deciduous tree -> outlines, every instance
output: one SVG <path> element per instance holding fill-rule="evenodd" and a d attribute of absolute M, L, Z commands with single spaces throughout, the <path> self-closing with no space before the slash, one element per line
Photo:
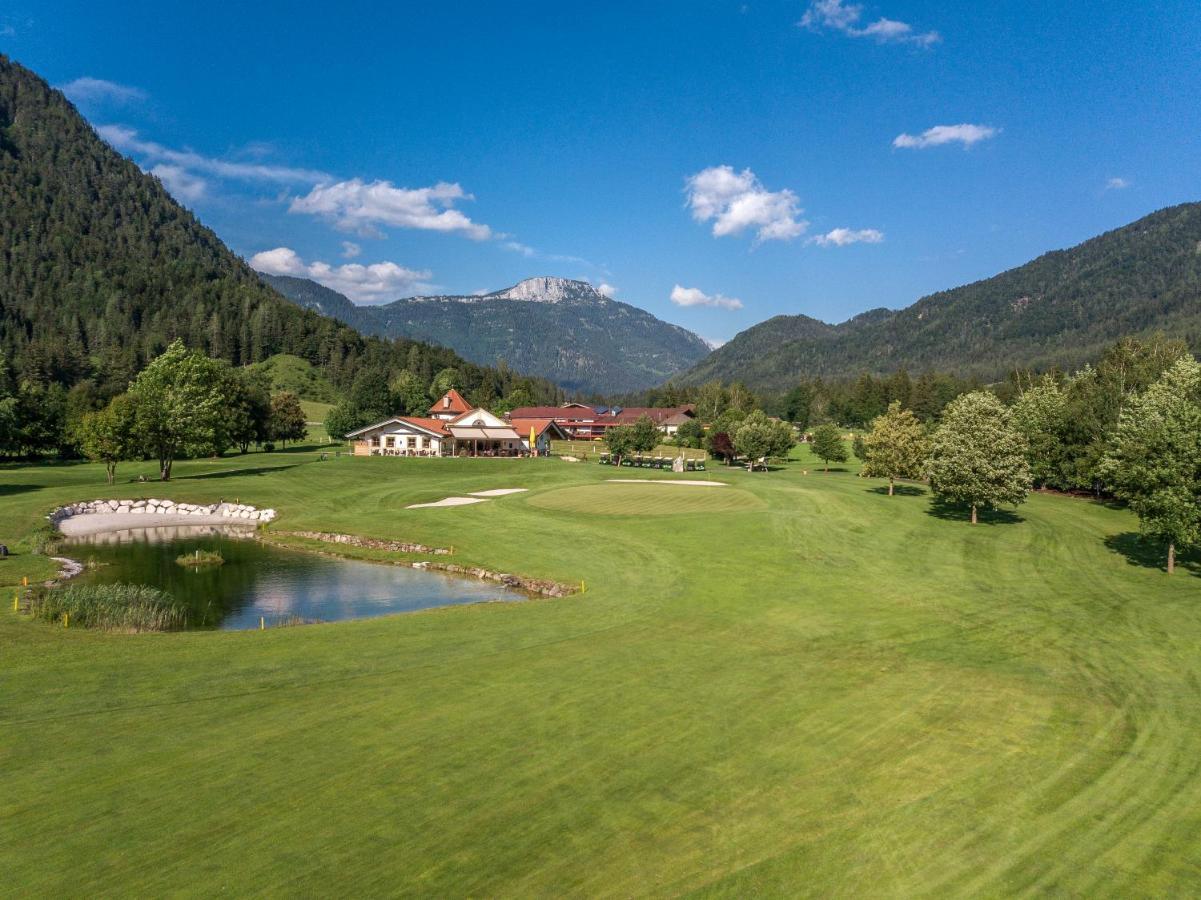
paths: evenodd
<path fill-rule="evenodd" d="M 303 440 L 307 435 L 307 424 L 305 415 L 299 399 L 294 393 L 287 391 L 272 395 L 266 433 L 270 440 L 279 441 L 285 446 L 289 440 L 296 441 Z"/>
<path fill-rule="evenodd" d="M 1032 486 L 1026 456 L 1027 448 L 1025 440 L 1011 425 L 1009 411 L 994 394 L 980 391 L 962 395 L 947 406 L 940 424 L 933 437 L 928 471 L 931 485 L 936 494 L 950 501 L 970 506 L 972 525 L 977 523 L 979 507 L 991 508 L 1003 504 L 1021 504 Z"/>
<path fill-rule="evenodd" d="M 117 463 L 135 457 L 139 449 L 136 437 L 136 410 L 133 399 L 126 393 L 116 397 L 103 409 L 83 414 L 76 428 L 76 438 L 82 452 L 88 459 L 105 463 L 107 484 L 113 485 Z"/>
<path fill-rule="evenodd" d="M 136 406 L 136 434 L 146 452 L 158 459 L 161 480 L 169 481 L 174 460 L 181 456 L 210 454 L 218 451 L 227 401 L 225 387 L 227 383 L 225 365 L 197 351 L 190 351 L 178 339 L 141 372 L 129 389 Z"/>
<path fill-rule="evenodd" d="M 1127 501 L 1139 518 L 1141 532 L 1167 544 L 1167 572 L 1173 573 L 1177 549 L 1201 543 L 1201 366 L 1189 356 L 1178 360 L 1156 383 L 1130 401 L 1121 415 L 1113 442 L 1102 467 L 1103 474 L 1117 496 Z"/>
<path fill-rule="evenodd" d="M 886 412 L 873 420 L 871 430 L 862 440 L 863 450 L 863 472 L 866 476 L 887 478 L 889 483 L 888 494 L 893 497 L 896 478 L 913 479 L 923 477 L 929 448 L 929 442 L 925 428 L 912 411 L 902 408 L 899 401 L 892 401 Z"/>

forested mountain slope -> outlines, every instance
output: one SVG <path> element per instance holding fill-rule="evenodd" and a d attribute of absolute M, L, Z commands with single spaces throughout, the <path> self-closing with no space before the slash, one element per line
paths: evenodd
<path fill-rule="evenodd" d="M 1201 204 L 1193 203 L 1167 208 L 1072 248 L 1048 253 L 1025 265 L 975 283 L 930 295 L 899 311 L 874 310 L 834 327 L 804 316 L 780 316 L 746 329 L 679 379 L 687 383 L 739 379 L 758 390 L 785 390 L 803 376 L 848 377 L 864 372 L 883 374 L 906 368 L 912 371 L 939 370 L 994 379 L 1015 368 L 1076 367 L 1098 356 L 1104 347 L 1122 336 L 1160 331 L 1201 346 Z"/>
<path fill-rule="evenodd" d="M 264 276 L 273 286 L 300 305 L 340 318 L 365 333 L 435 342 L 451 348 L 475 363 L 493 365 L 502 360 L 516 370 L 542 376 L 574 392 L 611 394 L 653 386 L 696 363 L 710 352 L 708 345 L 693 332 L 661 320 L 642 309 L 605 296 L 586 282 L 554 277 L 532 277 L 510 288 L 480 296 L 451 295 L 407 298 L 379 306 L 355 306 L 342 295 L 306 279 L 283 276 Z"/>
<path fill-rule="evenodd" d="M 425 378 L 450 366 L 460 371 L 461 389 L 504 394 L 517 376 L 469 364 L 449 349 L 414 342 L 365 338 L 350 327 L 287 302 L 191 214 L 174 201 L 158 181 L 104 143 L 65 97 L 32 72 L 0 55 L 0 351 L 17 378 L 68 386 L 90 379 L 102 395 L 123 390 L 134 373 L 175 338 L 237 365 L 262 361 L 278 353 L 291 353 L 321 367 L 334 383 L 345 388 L 363 368 L 387 373 L 406 368 Z M 526 386 L 549 401 L 559 395 L 550 383 L 535 379 Z"/>

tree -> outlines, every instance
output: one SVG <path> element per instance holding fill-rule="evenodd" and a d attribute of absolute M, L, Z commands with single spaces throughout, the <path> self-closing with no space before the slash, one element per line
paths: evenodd
<path fill-rule="evenodd" d="M 887 478 L 889 482 L 888 494 L 893 497 L 896 478 L 916 479 L 923 476 L 930 445 L 924 427 L 911 410 L 902 409 L 900 402 L 895 400 L 890 403 L 886 412 L 873 420 L 871 430 L 863 439 L 863 472 L 866 476 Z"/>
<path fill-rule="evenodd" d="M 705 431 L 703 425 L 697 419 L 690 419 L 678 426 L 675 436 L 675 446 L 700 449 L 705 437 Z"/>
<path fill-rule="evenodd" d="M 391 382 L 389 386 L 397 408 L 403 415 L 422 416 L 426 415 L 429 409 L 429 401 L 427 387 L 421 378 L 409 370 L 402 370 Z"/>
<path fill-rule="evenodd" d="M 128 391 L 136 404 L 136 433 L 144 449 L 158 460 L 161 480 L 169 481 L 174 460 L 180 456 L 212 454 L 219 449 L 227 400 L 225 389 L 227 384 L 226 372 L 222 363 L 199 352 L 186 349 L 181 340 L 176 340 L 138 375 Z"/>
<path fill-rule="evenodd" d="M 1122 412 L 1113 442 L 1101 470 L 1117 496 L 1126 501 L 1139 518 L 1141 533 L 1167 544 L 1167 572 L 1174 572 L 1177 549 L 1201 543 L 1201 366 L 1189 356 L 1179 360 L 1144 393 L 1134 396 Z"/>
<path fill-rule="evenodd" d="M 827 424 L 816 427 L 812 435 L 812 450 L 815 455 L 822 459 L 825 465 L 825 470 L 828 474 L 830 462 L 845 462 L 848 458 L 847 449 L 839 429 L 834 424 Z"/>
<path fill-rule="evenodd" d="M 390 389 L 387 378 L 381 370 L 365 369 L 355 377 L 348 398 L 349 406 L 365 420 L 364 424 L 384 419 L 395 414 L 397 402 Z"/>
<path fill-rule="evenodd" d="M 1031 488 L 1031 478 L 1026 458 L 1027 448 L 1025 439 L 1011 424 L 1009 410 L 990 392 L 978 391 L 962 395 L 948 405 L 932 440 L 928 472 L 932 489 L 942 498 L 971 506 L 971 524 L 976 524 L 978 507 L 992 508 L 1002 504 L 1021 504 Z"/>
<path fill-rule="evenodd" d="M 344 440 L 347 434 L 371 423 L 373 419 L 357 410 L 348 402 L 343 402 L 332 407 L 327 414 L 324 423 L 325 432 L 334 440 Z"/>
<path fill-rule="evenodd" d="M 279 441 L 285 446 L 288 440 L 296 441 L 303 440 L 307 435 L 307 426 L 306 417 L 298 397 L 294 393 L 285 391 L 272 396 L 266 432 L 268 440 Z"/>
<path fill-rule="evenodd" d="M 714 420 L 706 435 L 705 446 L 709 453 L 716 458 L 723 459 L 728 465 L 732 462 L 736 454 L 733 435 L 737 432 L 738 427 L 745 418 L 745 414 L 735 409 L 727 409 Z"/>
<path fill-rule="evenodd" d="M 813 385 L 809 383 L 800 383 L 790 390 L 782 399 L 782 412 L 783 418 L 794 424 L 803 431 L 807 429 L 811 420 L 813 402 L 816 392 Z"/>
<path fill-rule="evenodd" d="M 1028 447 L 1027 456 L 1033 483 L 1040 486 L 1059 482 L 1062 476 L 1065 420 L 1067 412 L 1067 397 L 1056 379 L 1048 374 L 1035 384 L 1021 393 L 1011 408 L 1012 425 L 1025 437 Z"/>
<path fill-rule="evenodd" d="M 75 436 L 84 455 L 89 459 L 105 463 L 107 484 L 113 485 L 118 462 L 133 458 L 139 449 L 136 437 L 136 410 L 133 399 L 126 393 L 116 397 L 103 409 L 83 414 L 76 428 Z"/>
<path fill-rule="evenodd" d="M 603 439 L 611 455 L 614 465 L 620 465 L 623 457 L 635 449 L 633 445 L 633 431 L 632 426 L 617 426 L 606 430 Z"/>
<path fill-rule="evenodd" d="M 637 419 L 631 427 L 630 449 L 637 452 L 648 452 L 654 449 L 661 442 L 662 434 L 649 416 L 644 414 Z"/>
<path fill-rule="evenodd" d="M 223 419 L 222 435 L 218 449 L 229 443 L 237 445 L 242 453 L 248 452 L 250 443 L 261 443 L 268 438 L 268 421 L 271 409 L 270 381 L 265 372 L 244 368 L 226 368 L 226 403 Z"/>
<path fill-rule="evenodd" d="M 429 395 L 432 400 L 436 400 L 440 398 L 451 389 L 459 389 L 463 386 L 461 373 L 455 368 L 449 367 L 441 370 L 435 375 L 430 386 Z"/>
<path fill-rule="evenodd" d="M 739 426 L 733 436 L 733 444 L 736 451 L 747 460 L 748 471 L 753 471 L 755 464 L 770 455 L 775 439 L 773 424 L 761 410 L 755 410 L 748 415 Z"/>

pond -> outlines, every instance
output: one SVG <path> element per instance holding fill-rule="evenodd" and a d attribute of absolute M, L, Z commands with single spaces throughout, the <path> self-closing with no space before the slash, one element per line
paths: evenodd
<path fill-rule="evenodd" d="M 180 526 L 129 530 L 71 538 L 64 546 L 65 555 L 98 565 L 78 577 L 81 582 L 147 584 L 167 591 L 190 606 L 192 626 L 236 630 L 259 628 L 261 616 L 268 626 L 285 623 L 344 620 L 494 600 L 522 600 L 525 595 L 502 585 L 401 566 L 342 559 L 273 547 L 255 540 L 252 530 L 226 526 Z M 223 565 L 195 568 L 178 565 L 175 558 L 198 551 L 218 551 L 225 560 Z"/>

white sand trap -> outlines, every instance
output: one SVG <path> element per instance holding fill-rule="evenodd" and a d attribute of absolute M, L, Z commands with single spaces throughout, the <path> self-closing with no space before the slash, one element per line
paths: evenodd
<path fill-rule="evenodd" d="M 472 492 L 469 494 L 473 497 L 492 497 L 503 496 L 527 491 L 529 489 L 519 488 L 503 488 Z"/>
<path fill-rule="evenodd" d="M 58 528 L 66 536 L 80 536 L 134 529 L 142 529 L 165 526 L 202 525 L 232 525 L 253 526 L 249 520 L 231 517 L 165 513 L 130 514 L 106 513 L 85 513 L 68 517 L 60 521 Z"/>
<path fill-rule="evenodd" d="M 487 501 L 483 498 L 475 497 L 448 497 L 436 502 L 408 505 L 406 509 L 413 509 L 443 507 L 452 507 L 473 504 Z"/>
<path fill-rule="evenodd" d="M 699 480 L 679 480 L 657 479 L 606 479 L 611 483 L 652 484 L 679 485 L 688 486 L 726 486 L 726 483 L 713 481 Z"/>

